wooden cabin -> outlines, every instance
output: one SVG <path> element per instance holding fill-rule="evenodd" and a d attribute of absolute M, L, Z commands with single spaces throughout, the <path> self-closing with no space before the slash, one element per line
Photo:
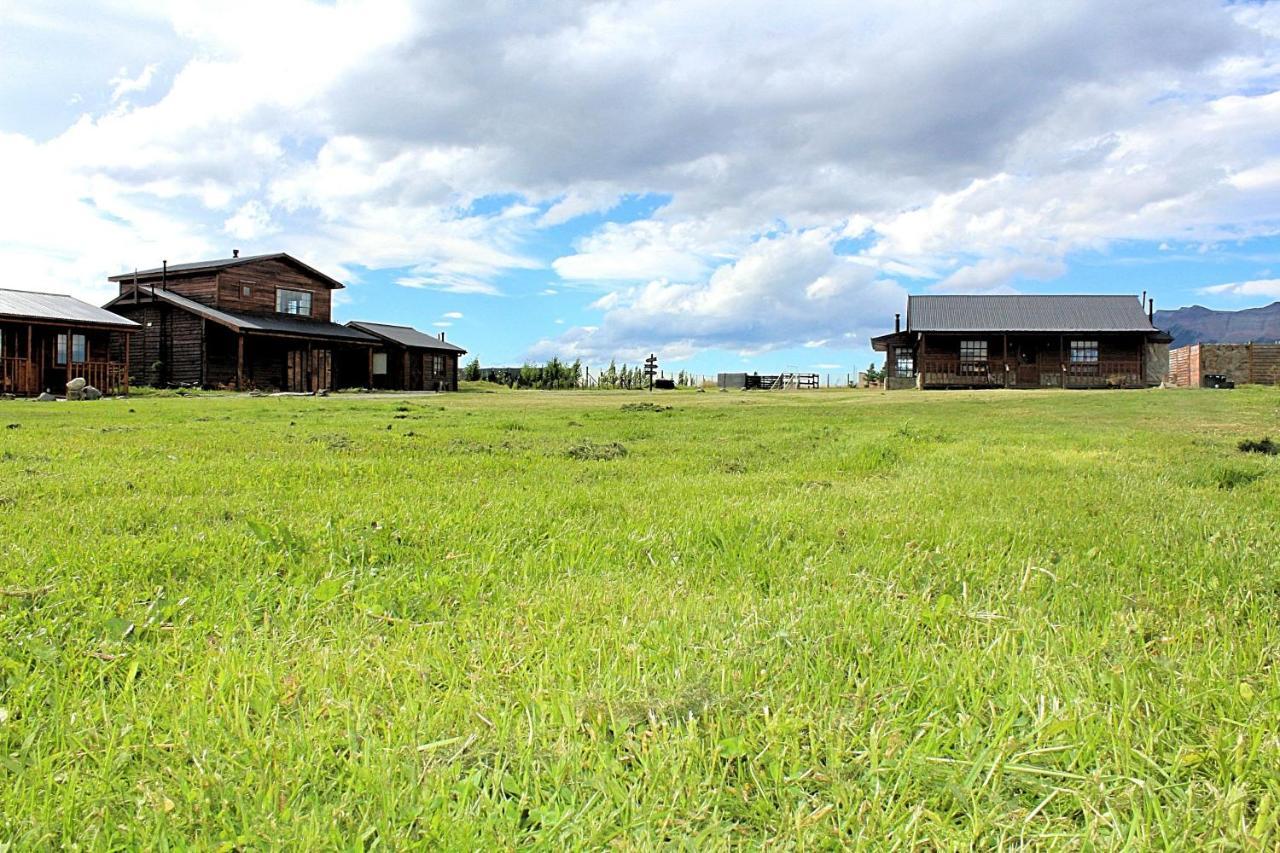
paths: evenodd
<path fill-rule="evenodd" d="M 131 320 L 67 295 L 0 289 L 0 393 L 35 396 L 43 392 L 62 393 L 70 380 L 80 378 L 104 393 L 127 393 L 129 385 L 128 364 L 132 336 L 139 326 Z"/>
<path fill-rule="evenodd" d="M 407 390 L 458 391 L 458 361 L 467 350 L 445 341 L 443 332 L 436 336 L 424 333 L 411 327 L 353 320 L 346 325 L 379 339 L 379 345 L 372 353 L 372 388 Z"/>
<path fill-rule="evenodd" d="M 105 307 L 137 322 L 142 330 L 131 352 L 130 371 L 137 382 L 155 386 L 182 385 L 303 392 L 372 386 L 372 353 L 380 341 L 366 332 L 331 322 L 332 292 L 345 285 L 285 253 L 242 257 L 235 251 L 231 258 L 173 265 L 110 277 L 119 287 L 119 295 Z"/>
<path fill-rule="evenodd" d="M 895 332 L 872 338 L 874 350 L 887 353 L 885 387 L 890 390 L 912 387 L 928 389 L 955 388 L 1139 388 L 1160 385 L 1168 375 L 1170 336 L 1153 326 L 1153 303 L 1144 306 L 1137 296 L 1085 295 L 926 295 L 909 297 L 905 329 L 898 314 L 895 318 Z"/>

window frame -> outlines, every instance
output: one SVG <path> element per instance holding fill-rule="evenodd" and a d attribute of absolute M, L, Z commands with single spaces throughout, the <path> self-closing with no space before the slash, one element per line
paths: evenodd
<path fill-rule="evenodd" d="M 989 357 L 989 341 L 985 339 L 961 339 L 959 346 L 959 373 L 963 375 L 975 375 L 987 372 Z"/>
<path fill-rule="evenodd" d="M 373 353 L 373 375 L 378 376 L 386 376 L 388 373 L 388 353 L 384 351 Z M 379 362 L 381 366 L 379 369 Z"/>
<path fill-rule="evenodd" d="M 894 346 L 892 356 L 892 375 L 896 378 L 912 378 L 916 375 L 915 370 L 915 354 L 913 348 L 909 346 Z M 904 361 L 907 366 L 905 371 L 903 367 Z"/>
<path fill-rule="evenodd" d="M 67 366 L 68 362 L 69 350 L 70 344 L 67 333 L 57 333 L 55 341 L 54 366 Z"/>
<path fill-rule="evenodd" d="M 432 363 L 433 375 L 441 376 L 444 374 L 445 370 L 444 356 L 440 355 L 432 355 Z"/>
<path fill-rule="evenodd" d="M 279 287 L 276 290 L 276 313 L 292 316 L 300 316 L 311 317 L 314 305 L 314 294 L 310 291 Z M 301 305 L 305 297 L 305 310 L 289 310 L 290 305 Z"/>
<path fill-rule="evenodd" d="M 89 360 L 89 352 L 87 336 L 83 334 L 72 333 L 70 343 L 70 363 L 74 364 L 87 363 Z M 80 357 L 76 356 L 78 352 Z"/>
<path fill-rule="evenodd" d="M 1070 365 L 1097 365 L 1100 361 L 1100 349 L 1098 340 L 1081 339 L 1069 341 L 1068 358 Z"/>

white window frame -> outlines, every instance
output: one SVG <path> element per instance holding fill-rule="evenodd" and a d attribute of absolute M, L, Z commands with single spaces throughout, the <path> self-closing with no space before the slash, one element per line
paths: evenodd
<path fill-rule="evenodd" d="M 277 313 L 299 316 L 311 316 L 313 305 L 313 295 L 311 291 L 297 290 L 285 288 L 276 288 L 276 309 Z"/>

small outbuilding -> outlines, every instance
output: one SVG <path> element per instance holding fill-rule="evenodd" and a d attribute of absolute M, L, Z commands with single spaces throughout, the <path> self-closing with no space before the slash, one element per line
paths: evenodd
<path fill-rule="evenodd" d="M 126 393 L 129 386 L 128 364 L 131 337 L 139 328 L 138 323 L 68 295 L 0 289 L 0 393 L 34 397 L 44 391 L 61 391 L 71 379 L 81 378 L 104 393 Z"/>
<path fill-rule="evenodd" d="M 925 295 L 909 297 L 905 328 L 896 314 L 894 332 L 872 338 L 874 350 L 887 353 L 885 387 L 890 390 L 905 388 L 1140 388 L 1160 385 L 1168 376 L 1170 336 L 1153 326 L 1154 305 L 1134 296 L 1092 295 Z"/>
<path fill-rule="evenodd" d="M 372 378 L 372 387 L 401 390 L 458 391 L 458 361 L 467 351 L 445 340 L 444 332 L 435 337 L 408 326 L 360 321 L 351 321 L 346 326 L 377 339 L 378 345 L 371 353 L 370 373 Z"/>

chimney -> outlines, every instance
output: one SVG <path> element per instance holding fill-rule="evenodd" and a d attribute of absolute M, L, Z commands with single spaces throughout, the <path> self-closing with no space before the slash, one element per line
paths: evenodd
<path fill-rule="evenodd" d="M 1148 315 L 1149 321 L 1153 323 L 1154 313 L 1154 298 L 1150 298 L 1148 302 Z"/>
<path fill-rule="evenodd" d="M 895 333 L 899 333 L 901 331 L 900 326 L 900 317 L 901 317 L 900 313 L 895 313 Z"/>
<path fill-rule="evenodd" d="M 439 339 L 442 341 L 446 340 L 445 339 L 445 332 L 440 330 L 439 335 Z"/>
<path fill-rule="evenodd" d="M 1147 305 L 1147 293 L 1145 289 L 1142 293 L 1142 296 L 1140 300 L 1140 307 Z"/>
<path fill-rule="evenodd" d="M 232 254 L 232 258 L 235 259 L 239 257 L 239 249 L 233 249 Z"/>

